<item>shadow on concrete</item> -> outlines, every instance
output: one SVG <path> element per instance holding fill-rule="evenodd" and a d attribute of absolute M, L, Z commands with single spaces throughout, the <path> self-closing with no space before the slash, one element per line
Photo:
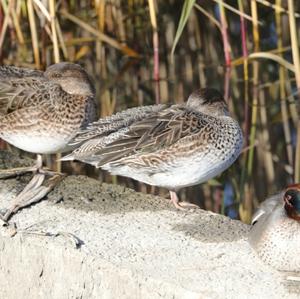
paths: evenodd
<path fill-rule="evenodd" d="M 220 215 L 203 213 L 203 215 L 194 215 L 189 218 L 189 223 L 179 224 L 173 227 L 173 230 L 182 232 L 186 235 L 205 243 L 226 242 L 230 242 L 239 240 L 245 238 L 250 230 L 250 226 L 244 224 L 239 221 L 232 220 L 226 217 Z"/>

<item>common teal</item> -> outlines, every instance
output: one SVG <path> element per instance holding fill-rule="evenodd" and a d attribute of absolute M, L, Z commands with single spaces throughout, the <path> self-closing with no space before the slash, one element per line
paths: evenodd
<path fill-rule="evenodd" d="M 250 232 L 249 239 L 250 244 L 255 250 L 260 258 L 265 262 L 278 270 L 287 271 L 293 271 L 300 272 L 300 184 L 290 186 L 284 191 L 271 197 L 262 203 L 260 207 L 253 217 L 252 224 L 253 226 Z"/>
<path fill-rule="evenodd" d="M 90 122 L 95 120 L 96 113 L 93 87 L 86 72 L 80 65 L 64 62 L 52 65 L 44 72 L 10 66 L 0 66 L 0 137 L 9 143 L 25 151 L 40 154 L 45 154 L 63 152 L 68 149 L 68 143 L 75 135 L 78 129 L 83 128 Z"/>
<path fill-rule="evenodd" d="M 50 65 L 45 72 L 11 66 L 0 66 L 0 137 L 9 143 L 25 151 L 40 154 L 44 154 L 64 152 L 70 149 L 68 144 L 79 129 L 84 129 L 88 124 L 96 119 L 96 108 L 94 96 L 94 89 L 89 77 L 83 68 L 76 64 L 65 62 Z M 42 167 L 41 156 L 38 155 L 37 172 L 41 172 Z M 17 169 L 15 173 L 19 173 Z"/>
<path fill-rule="evenodd" d="M 206 88 L 193 92 L 186 103 L 171 106 L 164 104 L 132 108 L 98 120 L 79 132 L 72 144 L 82 144 L 70 154 L 62 158 L 62 160 L 79 160 L 107 170 L 112 174 L 129 177 L 148 184 L 166 188 L 170 190 L 171 200 L 177 209 L 183 209 L 184 203 L 180 203 L 176 192 L 182 188 L 204 182 L 216 176 L 229 167 L 237 158 L 241 152 L 243 141 L 242 132 L 237 122 L 229 116 L 227 106 L 223 97 L 216 89 Z"/>

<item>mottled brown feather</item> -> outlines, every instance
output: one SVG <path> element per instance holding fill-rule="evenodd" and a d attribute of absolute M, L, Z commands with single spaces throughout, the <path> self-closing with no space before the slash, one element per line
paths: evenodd
<path fill-rule="evenodd" d="M 92 93 L 93 88 L 90 83 L 85 72 L 80 66 L 69 63 L 59 63 L 49 67 L 45 73 L 43 72 L 9 66 L 4 66 L 0 67 L 0 137 L 8 141 L 21 148 L 23 145 L 21 138 L 26 138 L 28 145 L 30 136 L 40 137 L 44 140 L 49 137 L 52 140 L 59 140 L 62 146 L 65 138 L 66 145 L 79 129 L 85 128 L 89 122 L 95 120 L 96 114 L 96 108 L 93 94 Z M 68 92 L 68 88 L 75 85 L 82 87 L 76 90 L 77 93 Z M 30 150 L 34 152 L 34 144 Z M 49 147 L 51 150 L 51 143 Z"/>
<path fill-rule="evenodd" d="M 10 79 L 6 80 L 4 79 L 0 81 L 0 115 L 5 115 L 20 109 L 28 107 L 35 107 L 39 106 L 44 102 L 50 106 L 56 107 L 66 96 L 66 92 L 62 90 L 61 86 L 46 80 L 46 79 L 42 77 L 40 78 L 22 78 Z"/>
<path fill-rule="evenodd" d="M 79 131 L 75 137 L 70 143 L 72 145 L 80 144 L 85 141 L 93 140 L 93 139 L 101 137 L 106 136 L 121 129 L 129 126 L 132 124 L 150 116 L 161 110 L 165 109 L 168 105 L 163 104 L 159 105 L 156 105 L 140 107 L 134 107 L 107 117 L 101 119 L 88 125 L 88 127 L 84 130 Z"/>
<path fill-rule="evenodd" d="M 83 153 L 81 153 L 80 160 L 85 161 L 85 156 L 89 160 L 92 158 L 97 161 L 97 167 L 101 167 L 103 165 L 137 153 L 141 153 L 146 154 L 166 148 L 188 136 L 192 138 L 192 136 L 198 134 L 209 122 L 210 117 L 198 112 L 192 111 L 184 107 L 176 105 L 161 111 L 153 113 L 143 120 L 135 122 L 128 127 L 128 132 L 116 140 L 109 143 L 99 148 L 95 152 L 93 147 L 89 150 Z M 76 149 L 72 154 L 76 153 Z"/>

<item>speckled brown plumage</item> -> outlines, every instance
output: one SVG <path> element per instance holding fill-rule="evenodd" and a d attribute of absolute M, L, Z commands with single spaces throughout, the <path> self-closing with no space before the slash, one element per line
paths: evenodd
<path fill-rule="evenodd" d="M 94 99 L 94 89 L 85 71 L 78 65 L 71 63 L 59 63 L 51 66 L 44 72 L 10 66 L 0 66 L 0 137 L 19 148 L 34 153 L 51 153 L 62 152 L 68 149 L 67 143 L 74 137 L 77 130 L 84 127 L 96 118 L 96 111 Z"/>
<path fill-rule="evenodd" d="M 12 202 L 10 207 L 0 217 L 2 221 L 7 222 L 11 216 L 20 209 L 40 200 L 63 178 L 62 174 L 42 169 L 42 158 L 40 154 L 64 152 L 69 149 L 68 143 L 75 135 L 78 130 L 86 127 L 88 123 L 95 120 L 96 114 L 96 107 L 94 99 L 94 89 L 87 74 L 82 67 L 76 64 L 64 62 L 52 65 L 44 72 L 10 66 L 0 66 L 0 138 L 21 149 L 38 154 L 37 163 L 34 167 L 19 168 L 6 170 L 1 170 L 1 178 L 31 172 L 35 174 L 30 182 L 18 196 Z M 51 179 L 44 183 L 46 175 L 50 175 Z"/>
<path fill-rule="evenodd" d="M 174 191 L 184 187 L 194 185 L 205 181 L 217 175 L 231 165 L 239 155 L 242 147 L 243 139 L 241 130 L 237 122 L 228 116 L 227 106 L 221 94 L 213 89 L 201 89 L 191 94 L 186 104 L 178 105 L 157 105 L 145 107 L 132 108 L 100 120 L 92 124 L 85 130 L 79 132 L 73 143 L 83 143 L 79 148 L 62 160 L 79 160 L 107 170 L 113 174 L 127 176 L 152 185 L 162 186 Z"/>

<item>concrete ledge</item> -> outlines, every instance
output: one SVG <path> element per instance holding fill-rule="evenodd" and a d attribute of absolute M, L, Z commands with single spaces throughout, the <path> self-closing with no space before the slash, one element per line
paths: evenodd
<path fill-rule="evenodd" d="M 6 228 L 0 228 L 0 298 L 169 298 L 299 298 L 299 283 L 288 283 L 285 279 L 287 274 L 277 272 L 260 261 L 245 240 L 249 227 L 238 221 L 233 221 L 225 217 L 201 210 L 196 210 L 185 212 L 177 211 L 169 205 L 168 200 L 143 194 L 118 186 L 102 184 L 95 180 L 82 176 L 69 176 L 50 194 L 48 199 L 20 212 L 12 218 L 18 229 L 18 233 L 11 238 Z M 11 180 L 0 181 L 0 208 L 5 208 L 13 197 L 23 186 L 27 180 Z M 83 242 L 80 247 L 76 248 L 73 235 Z M 53 236 L 44 236 L 45 232 Z"/>

